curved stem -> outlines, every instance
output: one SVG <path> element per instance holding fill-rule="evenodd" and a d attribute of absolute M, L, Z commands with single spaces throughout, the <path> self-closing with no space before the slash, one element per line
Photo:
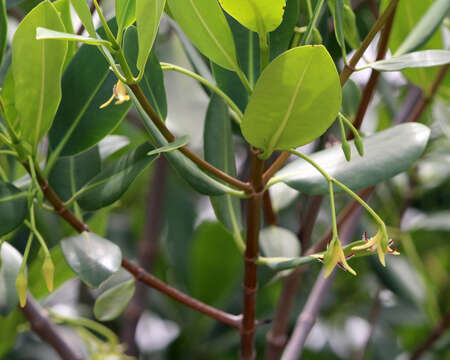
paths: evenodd
<path fill-rule="evenodd" d="M 184 74 L 191 77 L 207 87 L 216 93 L 223 98 L 226 103 L 234 112 L 237 116 L 236 121 L 240 126 L 243 118 L 243 114 L 239 108 L 230 97 L 219 88 L 198 74 L 176 65 L 162 62 L 161 67 L 163 71 L 168 71 L 166 70 L 175 71 Z"/>

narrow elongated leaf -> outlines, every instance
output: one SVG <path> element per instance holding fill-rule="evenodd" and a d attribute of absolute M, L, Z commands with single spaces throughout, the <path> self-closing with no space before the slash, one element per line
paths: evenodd
<path fill-rule="evenodd" d="M 280 227 L 274 226 L 269 227 L 265 228 L 260 231 L 260 246 L 265 256 L 270 257 L 283 257 L 290 258 L 299 256 L 301 250 L 300 243 L 296 235 L 292 232 L 286 229 Z"/>
<path fill-rule="evenodd" d="M 189 142 L 189 136 L 186 135 L 179 138 L 165 146 L 155 149 L 149 152 L 147 155 L 156 155 L 162 153 L 171 152 L 176 150 L 180 148 L 181 147 L 186 146 Z"/>
<path fill-rule="evenodd" d="M 98 107 L 111 97 L 114 85 L 117 81 L 116 77 L 109 69 L 109 64 L 101 54 L 96 47 L 84 44 L 79 49 L 64 73 L 62 84 L 62 100 L 49 135 L 51 148 L 54 150 L 66 142 L 60 154 L 64 156 L 77 154 L 93 146 L 115 129 L 131 107 L 131 102 L 126 102 L 120 105 L 111 105 L 102 109 Z M 110 20 L 109 24 L 114 32 L 115 22 Z M 104 29 L 99 29 L 99 35 L 104 36 Z"/>
<path fill-rule="evenodd" d="M 344 42 L 344 38 L 350 46 L 355 49 L 359 47 L 360 40 L 358 30 L 356 23 L 356 19 L 349 0 L 327 0 L 329 9 L 332 14 L 333 18 L 335 22 L 335 27 L 336 37 L 341 47 Z M 341 10 L 341 14 L 336 13 L 336 7 L 339 7 Z"/>
<path fill-rule="evenodd" d="M 273 258 L 269 260 L 263 263 L 270 268 L 275 271 L 282 271 L 296 268 L 303 265 L 315 262 L 317 262 L 317 260 L 309 256 L 300 257 L 286 258 L 285 257 L 279 258 Z"/>
<path fill-rule="evenodd" d="M 409 68 L 419 68 L 443 65 L 450 63 L 450 51 L 444 50 L 424 50 L 403 55 L 392 58 L 391 59 L 378 61 L 368 64 L 368 66 L 379 71 L 400 71 Z"/>
<path fill-rule="evenodd" d="M 343 50 L 345 53 L 345 47 L 344 26 L 344 0 L 334 0 L 335 5 L 334 3 L 335 8 L 333 14 L 334 18 L 336 39 L 337 39 L 339 45 Z"/>
<path fill-rule="evenodd" d="M 430 131 L 425 125 L 414 123 L 396 126 L 363 139 L 365 153 L 364 157 L 356 157 L 350 162 L 346 161 L 339 145 L 313 154 L 311 158 L 315 161 L 332 176 L 353 190 L 363 189 L 388 179 L 410 168 L 423 152 L 428 141 Z M 310 194 L 326 194 L 328 190 L 328 185 L 325 179 L 308 163 L 302 160 L 295 160 L 282 169 L 270 180 L 269 185 L 282 181 L 291 187 L 302 192 Z M 356 154 L 356 148 L 351 140 L 352 151 Z M 334 187 L 335 192 L 340 191 L 338 187 Z"/>
<path fill-rule="evenodd" d="M 90 180 L 96 176 L 101 171 L 101 161 L 98 147 L 97 146 L 80 154 L 73 156 L 60 158 L 55 164 L 49 176 L 49 183 L 63 201 L 67 201 Z"/>
<path fill-rule="evenodd" d="M 242 192 L 235 190 L 211 177 L 201 170 L 193 162 L 178 151 L 165 153 L 165 155 L 174 168 L 178 171 L 182 178 L 186 180 L 191 186 L 201 193 L 207 195 L 222 195 L 226 193 L 242 194 Z M 133 93 L 130 92 L 130 96 L 146 128 L 152 136 L 152 140 L 158 147 L 168 145 L 168 142 L 159 131 L 145 112 L 140 105 Z"/>
<path fill-rule="evenodd" d="M 19 189 L 11 184 L 0 181 L 0 236 L 9 233 L 21 224 L 27 216 L 28 207 L 27 206 L 27 192 Z"/>
<path fill-rule="evenodd" d="M 116 285 L 102 293 L 96 300 L 94 307 L 94 314 L 97 319 L 101 321 L 109 321 L 119 317 L 126 308 L 129 302 L 133 296 L 135 289 L 135 280 L 134 278 Z"/>
<path fill-rule="evenodd" d="M 226 69 L 234 71 L 238 68 L 235 47 L 231 31 L 218 2 L 209 0 L 188 0 L 184 1 L 174 0 L 167 0 L 171 12 L 177 22 L 189 38 L 202 53 L 217 64 Z"/>
<path fill-rule="evenodd" d="M 418 49 L 425 44 L 432 36 L 434 34 L 450 11 L 450 1 L 446 0 L 436 0 L 429 8 L 428 10 L 401 45 L 397 49 L 394 55 L 396 57 Z"/>
<path fill-rule="evenodd" d="M 94 38 L 97 37 L 90 10 L 85 0 L 71 0 L 73 6 L 77 14 L 85 28 L 90 36 Z"/>
<path fill-rule="evenodd" d="M 56 31 L 49 29 L 38 27 L 36 31 L 36 39 L 40 40 L 47 39 L 66 40 L 84 43 L 92 45 L 112 45 L 109 41 L 97 38 L 93 38 L 91 37 L 78 35 L 62 32 Z"/>
<path fill-rule="evenodd" d="M 230 119 L 227 104 L 217 95 L 213 95 L 209 104 L 206 116 L 204 128 L 204 148 L 205 160 L 221 170 L 232 176 L 236 176 L 236 171 L 234 155 L 235 154 L 233 145 Z M 239 199 L 227 194 L 220 196 L 214 196 L 210 197 L 213 208 L 217 218 L 234 236 L 239 236 L 242 229 L 241 211 Z"/>
<path fill-rule="evenodd" d="M 116 21 L 118 26 L 118 33 L 120 33 L 125 29 L 130 26 L 135 22 L 136 18 L 136 0 L 115 0 Z"/>
<path fill-rule="evenodd" d="M 2 64 L 3 56 L 6 49 L 7 41 L 7 28 L 8 24 L 6 12 L 6 5 L 5 0 L 0 0 L 0 65 Z"/>
<path fill-rule="evenodd" d="M 397 49 L 402 45 L 405 40 L 428 11 L 435 1 L 433 0 L 426 0 L 416 1 L 412 7 L 410 0 L 399 0 L 389 42 L 389 48 L 392 53 L 396 53 Z M 408 69 L 403 71 L 403 74 L 409 81 L 427 91 L 436 78 L 439 69 L 435 68 L 420 68 L 418 69 Z M 442 31 L 438 30 L 428 39 L 428 41 L 416 50 L 422 50 L 443 49 L 443 38 Z M 389 1 L 382 0 L 382 8 L 386 7 Z"/>
<path fill-rule="evenodd" d="M 61 241 L 62 252 L 67 263 L 74 272 L 78 275 L 81 280 L 91 287 L 98 287 L 119 269 L 121 265 L 122 256 L 120 248 L 112 242 L 93 233 L 85 232 L 76 236 L 66 238 Z"/>
<path fill-rule="evenodd" d="M 222 8 L 244 26 L 249 29 L 260 34 L 262 36 L 276 29 L 281 24 L 285 8 L 285 0 L 219 0 Z"/>
<path fill-rule="evenodd" d="M 258 81 L 245 113 L 242 125 L 242 132 L 247 141 L 264 152 L 262 157 L 267 158 L 273 151 L 296 147 L 309 143 L 325 132 L 332 123 L 337 115 L 341 104 L 341 90 L 337 70 L 331 57 L 323 46 L 304 46 L 289 50 L 270 63 L 260 77 Z"/>
<path fill-rule="evenodd" d="M 12 65 L 15 87 L 15 106 L 19 114 L 22 133 L 21 138 L 30 143 L 35 151 L 41 139 L 48 131 L 52 123 L 61 98 L 61 86 L 60 82 L 67 49 L 67 41 L 41 40 L 36 40 L 36 27 L 41 26 L 64 32 L 65 28 L 54 6 L 48 1 L 44 1 L 30 11 L 20 24 L 13 38 L 12 53 Z"/>
<path fill-rule="evenodd" d="M 6 316 L 14 310 L 18 302 L 18 295 L 15 287 L 15 283 L 22 261 L 22 257 L 16 249 L 7 242 L 3 242 L 0 249 L 0 256 L 1 260 L 0 271 L 0 315 Z"/>
<path fill-rule="evenodd" d="M 163 73 L 161 69 L 160 63 L 154 51 L 151 52 L 145 66 L 143 77 L 140 83 L 140 86 L 152 106 L 161 118 L 165 120 L 167 113 L 167 103 L 164 85 Z M 138 32 L 135 26 L 130 26 L 126 31 L 124 37 L 124 50 L 127 61 L 130 65 L 132 72 L 137 74 L 138 70 L 136 65 L 138 61 Z"/>
<path fill-rule="evenodd" d="M 86 210 L 95 210 L 110 205 L 119 199 L 125 192 L 139 174 L 151 163 L 157 158 L 157 155 L 147 156 L 148 152 L 154 149 L 150 144 L 145 143 L 122 156 L 112 164 L 107 167 L 85 185 L 82 189 L 83 193 L 78 199 L 79 205 Z"/>
<path fill-rule="evenodd" d="M 138 70 L 143 70 L 147 61 L 149 55 L 157 34 L 159 25 L 165 6 L 166 0 L 136 0 L 136 20 L 139 42 L 139 53 L 137 63 Z"/>

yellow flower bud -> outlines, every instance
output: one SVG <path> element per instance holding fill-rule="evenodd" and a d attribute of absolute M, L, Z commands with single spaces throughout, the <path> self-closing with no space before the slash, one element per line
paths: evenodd
<path fill-rule="evenodd" d="M 111 104 L 111 103 L 114 99 L 118 99 L 117 100 L 114 104 L 118 105 L 130 100 L 130 96 L 129 96 L 125 85 L 122 81 L 118 80 L 113 89 L 113 94 L 109 100 L 100 106 L 100 109 L 104 108 Z"/>
<path fill-rule="evenodd" d="M 54 281 L 54 265 L 50 256 L 46 256 L 42 268 L 42 273 L 48 289 L 51 293 L 53 291 Z"/>
<path fill-rule="evenodd" d="M 27 278 L 24 272 L 20 272 L 17 277 L 16 280 L 15 284 L 16 288 L 19 298 L 20 306 L 23 307 L 26 305 L 27 291 Z"/>

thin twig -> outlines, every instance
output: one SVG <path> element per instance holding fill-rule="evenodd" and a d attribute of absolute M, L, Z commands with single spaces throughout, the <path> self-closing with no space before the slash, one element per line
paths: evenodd
<path fill-rule="evenodd" d="M 431 102 L 436 94 L 440 86 L 444 80 L 447 72 L 449 68 L 450 64 L 447 64 L 442 67 L 439 72 L 428 93 L 424 93 L 419 103 L 415 107 L 408 118 L 407 122 L 417 122 L 421 116 L 424 111 Z"/>
<path fill-rule="evenodd" d="M 59 355 L 64 360 L 84 360 L 83 356 L 74 349 L 62 338 L 61 333 L 47 315 L 37 302 L 28 294 L 25 307 L 20 308 L 24 316 L 30 324 L 31 328 L 41 339 L 49 344 Z"/>
<path fill-rule="evenodd" d="M 428 351 L 437 340 L 444 334 L 446 330 L 450 325 L 450 310 L 444 316 L 442 320 L 435 328 L 430 334 L 427 338 L 410 356 L 410 360 L 416 360 L 420 358 L 424 353 Z"/>
<path fill-rule="evenodd" d="M 209 163 L 199 157 L 185 146 L 178 149 L 181 152 L 188 158 L 198 165 L 201 168 L 231 185 L 236 187 L 250 194 L 253 190 L 250 184 L 241 181 L 218 169 Z M 172 142 L 176 139 L 156 112 L 151 105 L 138 84 L 130 84 L 129 87 L 133 92 L 143 109 L 152 120 L 154 124 L 165 138 L 168 142 Z"/>

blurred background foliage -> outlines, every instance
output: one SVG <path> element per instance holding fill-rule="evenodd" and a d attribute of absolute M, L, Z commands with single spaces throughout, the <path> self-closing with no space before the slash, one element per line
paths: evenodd
<path fill-rule="evenodd" d="M 450 308 L 450 135 L 449 80 L 448 76 L 439 93 L 419 121 L 432 128 L 432 136 L 424 156 L 407 172 L 377 186 L 369 201 L 387 223 L 401 257 L 387 257 L 388 267 L 382 268 L 374 257 L 351 260 L 358 277 L 340 271 L 327 295 L 320 317 L 308 339 L 303 359 L 362 359 L 361 350 L 366 349 L 364 359 L 403 359 L 424 340 Z M 216 221 L 209 199 L 198 195 L 161 158 L 149 169 L 143 172 L 120 201 L 90 216 L 88 223 L 94 232 L 117 243 L 127 258 L 143 260 L 146 267 L 159 278 L 201 300 L 236 314 L 241 310 L 242 260 L 230 234 Z M 138 287 L 135 296 L 124 315 L 105 324 L 139 352 L 141 359 L 237 359 L 239 333 L 173 301 L 153 290 Z M 49 296 L 39 275 L 40 254 L 35 249 L 29 270 L 30 290 L 44 306 L 59 314 L 94 318 L 92 311 L 95 299 L 103 290 L 127 276 L 119 273 L 99 290 L 91 290 L 77 280 L 62 259 L 58 245 L 59 239 L 73 231 L 57 217 L 43 211 L 38 214 L 39 226 L 52 251 L 57 270 L 57 290 Z M 168 103 L 167 125 L 175 135 L 190 135 L 190 148 L 201 154 L 204 118 L 209 100 L 207 92 L 193 80 L 174 72 L 166 72 L 164 77 Z M 362 132 L 367 135 L 399 122 L 402 113 L 429 85 L 408 74 L 386 73 L 381 76 L 378 88 L 364 121 Z M 20 311 L 16 310 L 6 318 L 0 317 L 0 358 L 9 360 L 24 359 L 58 359 L 56 353 L 31 332 Z M 173 22 L 165 15 L 156 44 L 156 52 L 160 60 L 200 71 L 206 78 L 212 78 L 207 61 L 191 46 Z M 297 234 L 300 220 L 306 210 L 309 198 L 279 183 L 271 194 L 282 226 Z M 111 137 L 101 143 L 100 150 L 110 158 L 117 157 L 130 144 L 137 144 L 145 138 L 132 110 Z M 259 319 L 272 319 L 283 278 L 261 268 L 256 314 Z M 347 115 L 353 115 L 370 71 L 356 73 L 345 89 L 344 105 Z M 290 326 L 294 323 L 322 266 L 314 264 L 302 277 Z M 374 1 L 353 1 L 360 37 L 364 36 L 374 22 Z M 37 4 L 38 0 L 7 0 L 10 39 L 19 19 Z M 338 64 L 340 50 L 330 29 L 329 16 L 324 16 L 319 27 L 324 42 Z M 450 359 L 450 332 L 446 332 L 424 359 Z M 311 241 L 319 240 L 330 226 L 328 206 L 323 204 Z M 245 144 L 236 132 L 238 174 L 245 176 L 248 171 Z M 352 228 L 352 239 L 358 239 L 364 232 L 375 233 L 370 219 L 363 214 Z M 61 325 L 59 330 L 67 340 L 83 349 L 90 340 L 82 339 L 73 327 Z M 28 232 L 22 227 L 8 240 L 23 253 Z M 261 325 L 257 331 L 257 351 L 261 359 L 270 325 Z M 104 0 L 101 5 L 109 18 L 114 15 L 114 0 Z M 328 143 L 338 136 L 339 128 L 332 127 L 320 141 Z M 434 42 L 449 40 L 448 23 Z M 337 195 L 337 206 L 341 210 L 348 202 L 346 195 Z M 306 14 L 304 1 L 300 1 L 300 14 Z M 375 45 L 366 56 L 374 59 Z M 16 179 L 23 175 L 22 169 L 16 168 Z M 306 19 L 301 15 L 298 25 L 303 25 Z M 149 229 L 156 216 L 157 226 Z M 132 324 L 137 324 L 135 337 Z M 304 151 L 313 151 L 311 144 Z M 410 1 L 402 1 L 409 8 Z"/>

